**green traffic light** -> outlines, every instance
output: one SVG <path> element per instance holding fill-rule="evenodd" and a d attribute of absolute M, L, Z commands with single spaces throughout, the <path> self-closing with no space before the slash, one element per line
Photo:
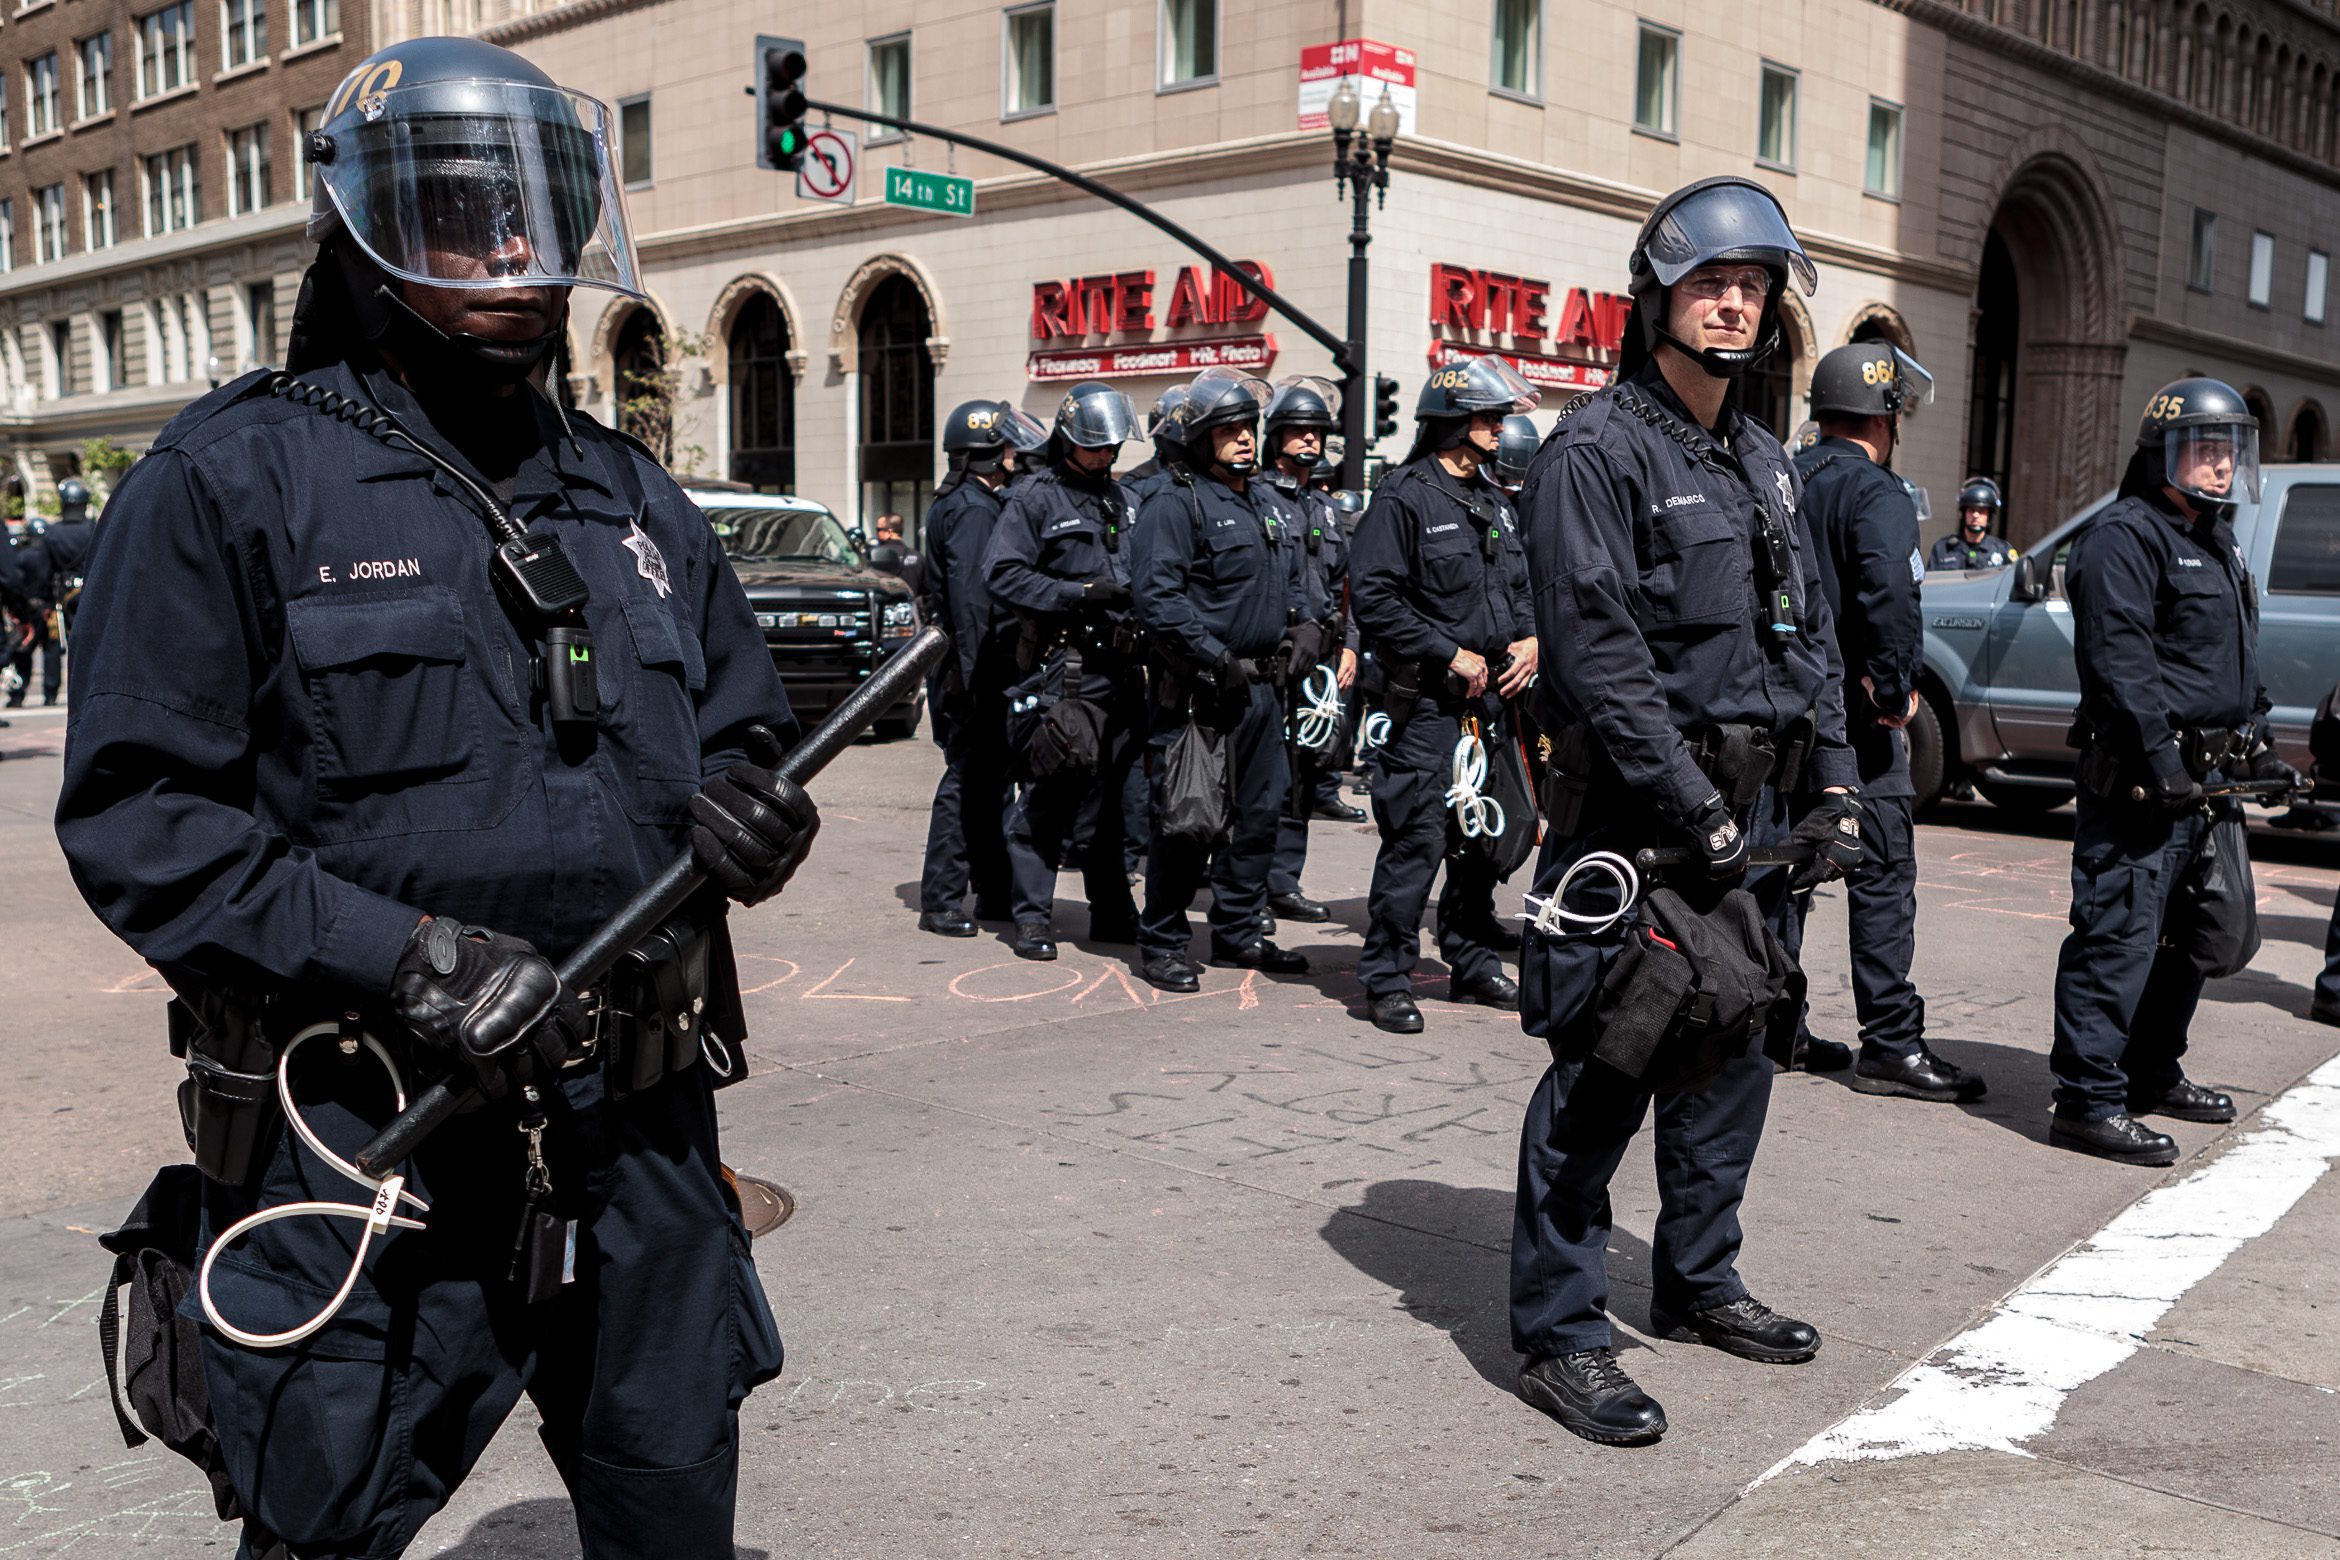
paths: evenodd
<path fill-rule="evenodd" d="M 783 128 L 779 134 L 778 139 L 781 155 L 793 155 L 802 151 L 807 143 L 808 138 L 795 128 Z"/>

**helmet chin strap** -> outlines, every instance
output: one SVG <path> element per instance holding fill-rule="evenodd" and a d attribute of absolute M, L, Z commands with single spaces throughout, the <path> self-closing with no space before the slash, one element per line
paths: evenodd
<path fill-rule="evenodd" d="M 407 372 L 429 382 L 454 386 L 519 384 L 535 373 L 553 352 L 566 328 L 567 305 L 548 330 L 535 337 L 506 341 L 444 331 L 412 309 L 395 280 L 350 245 L 337 243 L 334 247 L 363 335 L 379 349 L 386 348 Z"/>

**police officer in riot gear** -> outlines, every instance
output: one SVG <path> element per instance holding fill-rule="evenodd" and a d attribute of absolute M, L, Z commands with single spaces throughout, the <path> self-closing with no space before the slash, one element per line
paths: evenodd
<path fill-rule="evenodd" d="M 1058 955 L 1053 926 L 1055 879 L 1068 845 L 1078 850 L 1089 906 L 1091 939 L 1119 944 L 1135 941 L 1138 920 L 1123 856 L 1126 780 L 1137 755 L 1145 709 L 1143 675 L 1131 603 L 1128 499 L 1111 472 L 1121 447 L 1136 434 L 1136 414 L 1125 394 L 1097 381 L 1077 383 L 1059 405 L 1044 467 L 1011 485 L 983 567 L 995 610 L 1018 619 L 1010 711 L 1024 717 L 1010 743 L 1025 779 L 1008 811 L 1006 835 L 1015 930 L 1011 945 L 1018 957 L 1050 961 Z"/>
<path fill-rule="evenodd" d="M 2229 521 L 2237 497 L 2258 495 L 2258 424 L 2238 392 L 2216 379 L 2188 377 L 2165 386 L 2148 402 L 2117 500 L 2074 539 L 2066 572 L 2081 698 L 2070 740 L 2081 751 L 2070 919 L 2056 977 L 2052 1143 L 2119 1162 L 2158 1166 L 2175 1162 L 2177 1143 L 2137 1116 L 2226 1123 L 2236 1116 L 2232 1098 L 2188 1080 L 2180 1063 L 2204 982 L 2172 920 L 2173 891 L 2187 874 L 2206 830 L 2236 800 L 2205 797 L 2205 787 L 2238 780 L 2300 780 L 2269 746 L 2269 700 L 2257 670 L 2257 592 Z"/>
<path fill-rule="evenodd" d="M 1147 433 L 1153 452 L 1149 459 L 1127 473 L 1122 479 L 1133 514 L 1156 489 L 1168 481 L 1168 467 L 1185 460 L 1185 449 L 1179 444 L 1174 414 L 1191 393 L 1188 383 L 1169 387 L 1157 400 L 1149 415 Z"/>
<path fill-rule="evenodd" d="M 578 285 L 641 296 L 603 105 L 561 88 L 520 56 L 472 39 L 415 38 L 362 61 L 308 138 L 318 255 L 303 282 L 286 377 L 255 372 L 202 397 L 167 426 L 108 503 L 84 595 L 57 832 L 92 909 L 167 979 L 191 1070 L 182 1108 L 203 1181 L 200 1240 L 207 1246 L 243 1215 L 350 1188 L 296 1143 L 272 1105 L 277 1049 L 318 1019 L 379 1037 L 412 1085 L 478 1075 L 497 1099 L 444 1125 L 401 1167 L 430 1214 L 377 1240 L 340 1312 L 301 1348 L 247 1348 L 207 1322 L 201 1351 L 223 1476 L 246 1523 L 243 1555 L 396 1556 L 454 1492 L 524 1391 L 574 1502 L 586 1557 L 731 1556 L 739 1402 L 781 1368 L 779 1340 L 718 1162 L 709 1053 L 739 1069 L 743 1027 L 722 907 L 775 894 L 805 855 L 818 819 L 804 792 L 754 759 L 756 726 L 795 730 L 753 614 L 703 515 L 638 444 L 559 410 L 540 390 Z M 628 986 L 567 991 L 553 966 L 688 846 L 714 885 L 661 933 L 659 968 L 705 1022 L 678 1064 Z M 253 1227 L 208 1274 L 216 1315 L 268 1327 L 311 1315 L 351 1268 L 352 1243 L 337 1220 L 290 1218 Z M 380 1076 L 355 1044 L 303 1051 L 292 1078 L 308 1125 L 347 1156 L 383 1121 Z"/>
<path fill-rule="evenodd" d="M 1789 836 L 1785 792 L 1803 784 L 1827 794 L 1793 834 L 1816 850 L 1794 887 L 1841 873 L 1858 855 L 1855 755 L 1846 744 L 1828 606 L 1796 506 L 1796 477 L 1778 441 L 1734 405 L 1733 381 L 1778 345 L 1782 293 L 1817 279 L 1774 196 L 1744 178 L 1701 180 L 1658 203 L 1631 254 L 1632 307 L 1616 382 L 1577 405 L 1539 452 L 1522 495 L 1545 683 L 1563 719 L 1547 791 L 1553 805 L 1535 888 L 1585 921 L 1538 917 L 1523 951 L 1523 1025 L 1554 1053 L 1526 1111 L 1512 1248 L 1511 1313 L 1522 1397 L 1580 1436 L 1612 1445 L 1654 1440 L 1666 1416 L 1617 1364 L 1606 1314 L 1611 1177 L 1654 1100 L 1660 1210 L 1652 1243 L 1652 1328 L 1766 1362 L 1798 1363 L 1820 1347 L 1816 1331 L 1753 1300 L 1735 1269 L 1739 1208 L 1772 1083 L 1771 1050 L 1793 1035 L 1792 986 L 1773 971 L 1762 1012 L 1715 1036 L 1694 1073 L 1674 1050 L 1637 1050 L 1620 1021 L 1638 984 L 1608 995 L 1612 980 L 1655 957 L 1615 886 L 1560 896 L 1561 875 L 1596 852 L 1680 846 L 1693 864 L 1639 890 L 1665 889 L 1701 917 L 1728 907 L 1727 889 L 1743 883 L 1775 936 L 1785 923 L 1788 870 L 1747 870 L 1750 847 Z M 1667 1013 L 1660 1044 L 1687 1045 L 1692 1014 Z"/>
<path fill-rule="evenodd" d="M 1276 384 L 1263 421 L 1268 461 L 1264 501 L 1276 507 L 1283 530 L 1298 541 L 1302 566 L 1301 617 L 1324 626 L 1330 643 L 1339 647 L 1322 662 L 1322 677 L 1313 673 L 1286 690 L 1290 719 L 1291 794 L 1280 818 L 1269 882 L 1269 910 L 1276 919 L 1319 924 L 1330 920 L 1330 909 L 1305 895 L 1299 880 L 1306 860 L 1310 818 L 1361 823 L 1366 815 L 1340 798 L 1337 763 L 1345 717 L 1337 712 L 1356 675 L 1357 633 L 1346 612 L 1348 544 L 1339 513 L 1313 480 L 1326 436 L 1337 424 L 1339 391 L 1323 379 L 1295 375 Z"/>
<path fill-rule="evenodd" d="M 1863 862 L 1846 880 L 1852 985 L 1860 1027 L 1860 1052 L 1851 1085 L 1860 1092 L 1950 1103 L 1981 1098 L 1985 1081 L 1932 1053 L 1924 1043 L 1924 1002 L 1908 977 L 1916 946 L 1916 869 L 1912 785 L 1904 727 L 1916 712 L 1921 656 L 1919 519 L 1908 486 L 1890 470 L 1903 413 L 1932 399 L 1933 379 L 1921 364 L 1889 343 L 1869 342 L 1837 347 L 1816 364 L 1809 395 L 1820 437 L 1794 458 L 1803 486 L 1802 510 L 1832 618 L 1844 683 L 1846 730 L 1860 768 Z M 1803 1037 L 1806 1068 L 1841 1067 L 1851 1060 L 1841 1044 Z M 1797 896 L 1790 951 L 1799 951 L 1808 896 Z"/>
<path fill-rule="evenodd" d="M 1199 990 L 1199 972 L 1190 957 L 1189 906 L 1206 877 L 1212 890 L 1210 963 L 1291 975 L 1307 971 L 1305 958 L 1279 948 L 1262 934 L 1266 877 L 1288 782 L 1280 677 L 1309 671 L 1323 650 L 1312 625 L 1293 623 L 1300 586 L 1299 550 L 1257 469 L 1259 420 L 1271 393 L 1259 380 L 1203 377 L 1172 416 L 1188 459 L 1148 498 L 1137 527 L 1131 573 L 1137 611 L 1157 654 L 1153 747 L 1157 797 L 1172 783 L 1171 750 L 1189 725 L 1200 726 L 1222 741 L 1229 780 L 1229 834 L 1217 848 L 1172 832 L 1157 806 L 1139 942 L 1144 978 L 1162 990 Z"/>
<path fill-rule="evenodd" d="M 1419 1033 L 1424 1023 L 1412 991 L 1422 918 L 1447 845 L 1450 789 L 1467 721 L 1478 721 L 1486 751 L 1511 738 L 1506 702 L 1524 692 L 1537 674 L 1538 654 L 1517 526 L 1508 522 L 1509 505 L 1484 474 L 1499 448 L 1502 419 L 1535 404 L 1538 393 L 1498 357 L 1484 356 L 1433 370 L 1417 401 L 1417 433 L 1407 460 L 1379 484 L 1352 541 L 1350 592 L 1359 627 L 1386 675 L 1390 736 L 1380 751 L 1372 804 L 1381 835 L 1369 896 L 1369 924 L 1358 970 L 1374 1024 L 1393 1033 Z M 1494 882 L 1470 859 L 1449 860 L 1438 906 L 1441 954 L 1449 966 L 1448 999 L 1515 1010 L 1519 993 L 1486 935 L 1494 923 Z"/>
<path fill-rule="evenodd" d="M 1925 563 L 1928 569 L 1969 570 L 2003 566 L 2017 555 L 2004 538 L 1991 533 L 2004 507 L 1998 484 L 1988 477 L 1975 477 L 1966 483 L 1958 496 L 1958 530 L 1936 541 Z"/>
<path fill-rule="evenodd" d="M 920 929 L 945 936 L 972 937 L 979 919 L 1008 919 L 1011 911 L 1003 816 L 1013 787 L 1002 741 L 1006 687 L 1013 678 L 1013 638 L 997 634 L 982 568 L 1017 459 L 1045 448 L 1049 431 L 1007 401 L 977 400 L 952 410 L 942 440 L 949 471 L 926 515 L 925 619 L 950 631 L 953 653 L 938 670 L 930 700 L 936 740 L 945 750 L 945 768 L 934 795 L 921 886 Z M 972 885 L 978 914 L 970 918 L 964 904 Z"/>
<path fill-rule="evenodd" d="M 1495 483 L 1508 495 L 1516 497 L 1525 481 L 1529 466 L 1541 442 L 1533 420 L 1525 414 L 1512 414 L 1504 419 L 1491 472 Z"/>

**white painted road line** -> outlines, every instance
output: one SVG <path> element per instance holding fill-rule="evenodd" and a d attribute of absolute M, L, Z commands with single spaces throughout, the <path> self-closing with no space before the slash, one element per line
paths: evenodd
<path fill-rule="evenodd" d="M 2092 1237 L 2011 1293 L 1986 1321 L 1956 1337 L 1891 1383 L 1892 1399 L 1847 1417 L 1766 1471 L 1749 1490 L 1795 1465 L 1894 1459 L 1962 1450 L 1996 1450 L 2027 1456 L 2020 1443 L 2048 1432 L 2070 1393 L 2128 1359 L 2171 1306 L 2249 1240 L 2273 1227 L 2340 1155 L 2340 1057 L 2333 1058 L 2266 1106 L 2256 1127 L 2219 1158 L 2179 1183 L 2151 1192 Z"/>

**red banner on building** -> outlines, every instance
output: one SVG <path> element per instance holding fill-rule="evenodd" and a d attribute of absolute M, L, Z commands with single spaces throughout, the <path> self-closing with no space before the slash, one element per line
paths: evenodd
<path fill-rule="evenodd" d="M 1441 341 L 1433 343 L 1428 353 L 1432 369 L 1477 357 L 1494 355 L 1509 363 L 1531 384 L 1539 388 L 1571 391 L 1599 389 L 1609 382 L 1612 370 L 1607 367 L 1514 350 L 1494 351 Z"/>
<path fill-rule="evenodd" d="M 1271 367 L 1278 353 L 1274 335 L 1264 335 L 1118 346 L 1033 351 L 1028 357 L 1027 371 L 1030 381 L 1043 382 L 1186 375 L 1208 367 L 1224 366 L 1264 375 Z"/>

